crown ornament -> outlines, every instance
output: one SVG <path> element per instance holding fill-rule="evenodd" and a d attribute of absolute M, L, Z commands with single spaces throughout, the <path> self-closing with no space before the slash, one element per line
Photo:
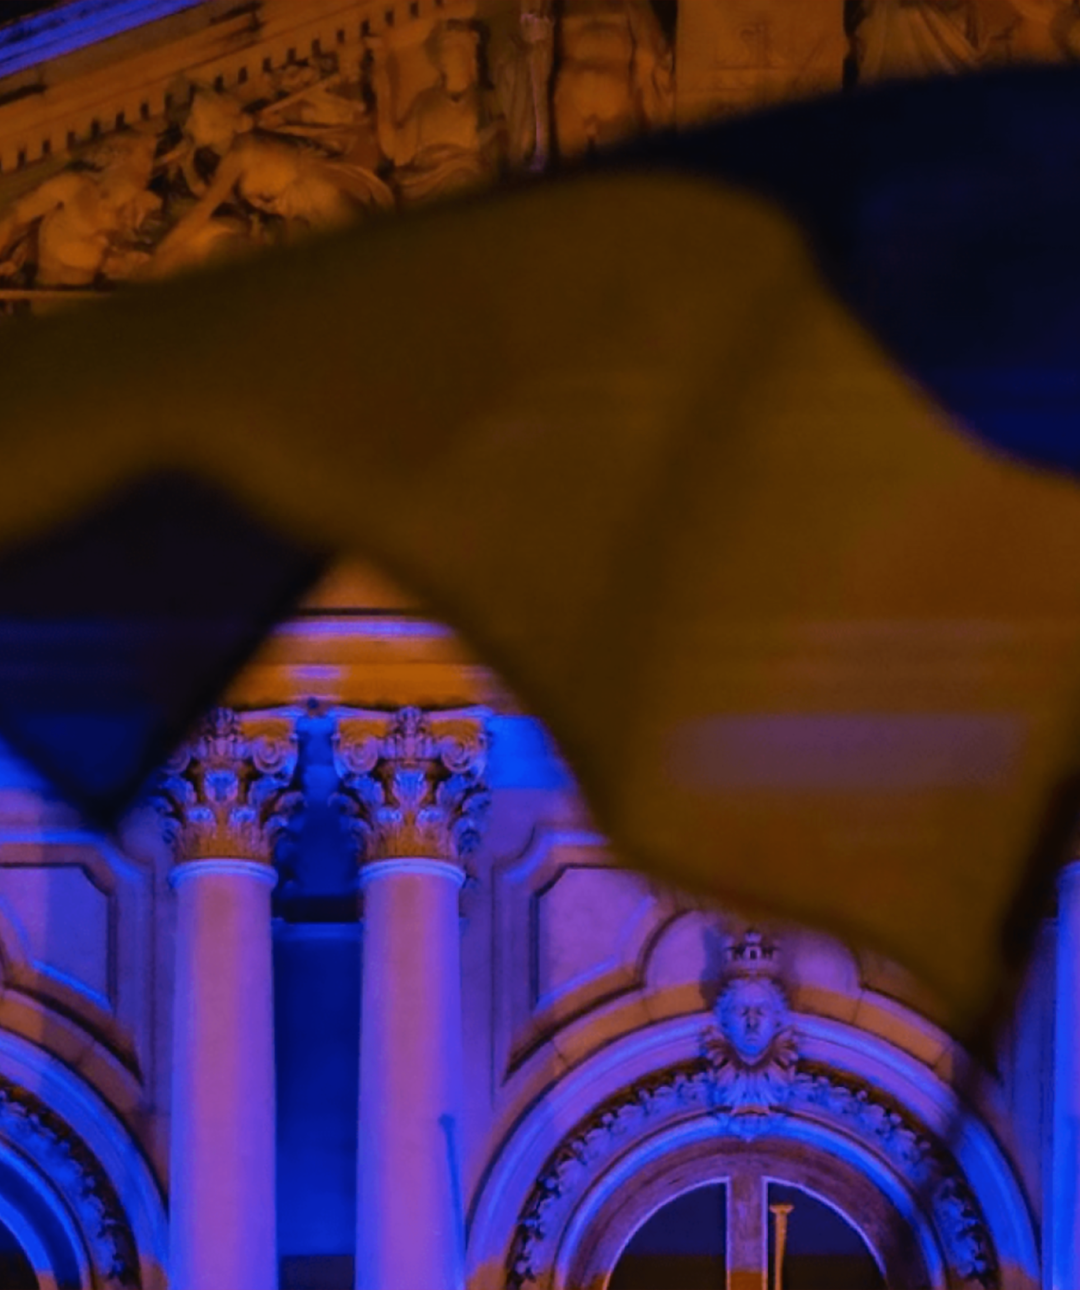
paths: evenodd
<path fill-rule="evenodd" d="M 732 938 L 724 948 L 725 976 L 774 976 L 778 974 L 780 965 L 779 946 L 756 929 L 748 928 L 739 939 Z"/>

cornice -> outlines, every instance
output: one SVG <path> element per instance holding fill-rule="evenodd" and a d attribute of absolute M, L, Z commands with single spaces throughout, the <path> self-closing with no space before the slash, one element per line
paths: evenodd
<path fill-rule="evenodd" d="M 342 704 L 391 709 L 413 705 L 428 708 L 486 707 L 500 713 L 518 713 L 519 708 L 492 670 L 482 665 L 463 641 L 448 628 L 410 612 L 334 612 L 298 615 L 278 627 L 230 687 L 224 701 L 235 708 L 268 707 L 311 699 L 330 705 Z"/>
<path fill-rule="evenodd" d="M 203 0 L 69 0 L 0 26 L 0 79 L 45 62 L 52 61 L 80 49 L 199 5 Z"/>
<path fill-rule="evenodd" d="M 313 701 L 390 709 L 413 705 L 428 708 L 455 708 L 479 705 L 505 715 L 521 715 L 521 707 L 492 670 L 481 663 L 463 640 L 448 628 L 412 612 L 369 612 L 360 599 L 356 608 L 297 615 L 277 626 L 221 696 L 223 705 L 238 709 L 276 708 Z M 44 693 L 67 679 L 56 661 L 56 642 L 69 643 L 73 635 L 88 642 L 81 672 L 102 687 L 112 684 L 131 656 L 130 626 L 122 623 L 89 623 L 58 616 L 53 622 L 8 622 L 0 625 L 4 658 L 0 660 L 0 687 L 31 684 Z M 0 744 L 0 787 L 43 788 L 41 778 L 29 772 L 14 752 Z M 219 638 L 195 624 L 180 625 L 191 648 L 212 647 Z M 178 630 L 172 621 L 157 626 L 148 622 L 141 630 L 145 633 L 159 632 L 162 638 Z"/>
<path fill-rule="evenodd" d="M 37 183 L 48 170 L 33 163 L 60 159 L 123 124 L 163 123 L 179 81 L 185 77 L 257 97 L 265 77 L 319 49 L 358 58 L 363 34 L 376 34 L 457 10 L 473 13 L 493 8 L 496 0 L 146 0 L 74 0 L 0 31 L 0 176 L 23 171 Z M 56 26 L 59 15 L 69 21 Z"/>

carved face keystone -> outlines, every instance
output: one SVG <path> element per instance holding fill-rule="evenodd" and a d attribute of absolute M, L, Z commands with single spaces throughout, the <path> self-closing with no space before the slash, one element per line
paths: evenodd
<path fill-rule="evenodd" d="M 722 1031 L 740 1057 L 751 1064 L 758 1061 L 769 1049 L 780 1030 L 783 1018 L 783 1003 L 779 987 L 769 980 L 737 979 L 730 982 L 723 992 L 718 1002 L 718 1014 Z"/>

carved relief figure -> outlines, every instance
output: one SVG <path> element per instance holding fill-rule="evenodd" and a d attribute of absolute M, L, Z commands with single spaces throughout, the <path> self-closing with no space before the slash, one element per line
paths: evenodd
<path fill-rule="evenodd" d="M 860 82 L 961 71 L 979 65 L 985 40 L 983 16 L 975 0 L 860 0 L 852 24 L 852 40 Z"/>
<path fill-rule="evenodd" d="M 565 156 L 576 155 L 623 138 L 641 130 L 669 124 L 673 120 L 674 104 L 673 53 L 648 0 L 566 0 L 560 23 L 560 63 L 554 91 L 554 118 L 559 151 Z"/>
<path fill-rule="evenodd" d="M 38 288 L 85 288 L 133 278 L 156 277 L 307 233 L 337 227 L 371 211 L 419 202 L 494 179 L 501 163 L 540 170 L 557 146 L 567 155 L 673 119 L 673 54 L 649 0 L 519 0 L 519 9 L 501 26 L 455 15 L 406 23 L 384 37 L 368 37 L 369 65 L 345 73 L 336 52 L 289 63 L 228 91 L 183 81 L 179 104 L 190 95 L 184 115 L 118 131 L 43 181 L 0 213 L 0 277 L 10 296 L 31 299 Z M 486 41 L 496 43 L 492 89 L 485 80 Z M 556 41 L 561 41 L 556 80 Z"/>
<path fill-rule="evenodd" d="M 160 208 L 160 198 L 149 190 L 158 139 L 152 135 L 132 132 L 113 135 L 88 154 L 78 166 L 74 165 L 53 176 L 16 202 L 0 224 L 0 277 L 10 278 L 19 273 L 38 287 L 86 287 L 103 277 L 118 279 L 130 277 L 149 260 L 149 251 L 138 243 L 138 233 L 149 216 Z"/>
<path fill-rule="evenodd" d="M 532 170 L 542 170 L 549 161 L 551 153 L 551 80 L 554 63 L 555 33 L 550 0 L 523 0 L 517 32 L 496 61 L 494 76 L 505 127 L 507 160 L 514 167 L 528 166 Z"/>
<path fill-rule="evenodd" d="M 393 168 L 393 182 L 405 203 L 419 202 L 474 186 L 494 175 L 495 147 L 499 128 L 480 80 L 477 27 L 467 20 L 449 19 L 436 25 L 428 42 L 428 53 L 437 71 L 436 83 L 422 90 L 408 105 L 398 101 L 386 47 L 378 36 L 367 39 L 372 59 L 372 84 L 377 100 L 378 139 L 384 155 Z"/>
<path fill-rule="evenodd" d="M 852 28 L 853 45 L 860 81 L 961 71 L 999 63 L 1066 60 L 1080 57 L 1080 10 L 1074 0 L 860 0 Z"/>
<path fill-rule="evenodd" d="M 156 251 L 154 269 L 159 274 L 200 261 L 217 252 L 223 239 L 234 244 L 237 233 L 235 221 L 216 219 L 221 206 L 237 198 L 255 213 L 281 219 L 290 233 L 330 229 L 346 224 L 369 207 L 392 207 L 392 195 L 379 178 L 363 166 L 292 137 L 259 130 L 255 119 L 227 95 L 197 86 L 184 132 L 187 156 L 180 163 L 189 187 L 200 196 L 196 204 L 172 229 Z M 205 149 L 221 158 L 209 183 L 203 182 L 194 167 L 194 159 Z"/>
<path fill-rule="evenodd" d="M 730 944 L 726 952 L 727 966 L 714 1008 L 717 1026 L 706 1033 L 704 1051 L 712 1070 L 712 1102 L 715 1110 L 735 1133 L 748 1137 L 759 1131 L 768 1117 L 784 1105 L 791 1095 L 797 1054 L 794 1035 L 790 1025 L 786 996 L 777 972 L 776 947 L 755 931 L 748 931 L 742 940 Z"/>
<path fill-rule="evenodd" d="M 987 20 L 986 61 L 992 63 L 1037 62 L 1059 62 L 1080 59 L 1080 8 L 1074 0 L 997 0 L 990 8 Z"/>
<path fill-rule="evenodd" d="M 274 82 L 281 95 L 256 114 L 256 124 L 264 131 L 311 140 L 327 153 L 338 155 L 371 174 L 377 170 L 381 160 L 374 120 L 363 98 L 359 79 L 350 81 L 337 69 L 336 61 L 325 57 L 320 60 L 321 66 L 290 64 L 274 75 Z"/>

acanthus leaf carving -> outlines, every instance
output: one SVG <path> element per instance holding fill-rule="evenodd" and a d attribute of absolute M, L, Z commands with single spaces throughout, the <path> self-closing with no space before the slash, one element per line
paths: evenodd
<path fill-rule="evenodd" d="M 171 839 L 179 848 L 182 860 L 234 858 L 269 862 L 278 836 L 302 804 L 302 792 L 296 782 L 298 747 L 292 712 L 239 712 L 219 706 L 207 715 L 190 741 L 184 745 L 166 762 L 153 798 L 168 820 Z"/>
<path fill-rule="evenodd" d="M 479 709 L 425 712 L 412 706 L 395 711 L 342 711 L 334 738 L 334 759 L 342 783 L 336 798 L 351 827 L 364 861 L 399 857 L 428 857 L 456 862 L 470 855 L 479 843 L 490 796 L 484 780 L 488 742 L 485 712 Z"/>
<path fill-rule="evenodd" d="M 793 1082 L 790 1104 L 793 1109 L 819 1114 L 843 1124 L 856 1136 L 871 1143 L 886 1156 L 919 1194 L 927 1198 L 936 1227 L 958 1277 L 989 1288 L 998 1285 L 998 1270 L 994 1246 L 976 1197 L 946 1148 L 899 1106 L 890 1102 L 883 1094 L 855 1078 L 812 1063 L 800 1062 Z"/>

